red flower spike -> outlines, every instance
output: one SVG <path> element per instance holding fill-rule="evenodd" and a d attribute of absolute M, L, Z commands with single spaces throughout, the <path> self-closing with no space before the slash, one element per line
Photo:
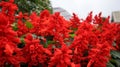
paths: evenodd
<path fill-rule="evenodd" d="M 58 66 L 62 65 L 62 67 L 66 67 L 71 66 L 71 63 L 73 67 L 73 65 L 71 61 L 71 57 L 70 53 L 72 53 L 70 49 L 68 49 L 66 45 L 63 45 L 61 49 L 56 48 L 55 51 L 54 56 L 53 54 L 53 58 L 52 56 L 49 64 L 49 67 L 54 67 L 52 66 L 60 67 Z"/>
<path fill-rule="evenodd" d="M 45 19 L 50 16 L 50 14 L 48 10 L 45 10 L 40 13 L 40 17 L 41 19 Z"/>
<path fill-rule="evenodd" d="M 30 63 L 27 65 L 32 66 L 38 66 L 39 63 L 43 65 L 44 65 L 45 61 L 47 64 L 48 60 L 47 60 L 49 55 L 50 57 L 52 55 L 51 51 L 47 50 L 49 49 L 43 48 L 44 47 L 40 44 L 38 43 L 40 43 L 39 39 L 35 39 L 31 36 L 33 35 L 29 33 L 29 34 L 26 35 L 25 40 L 25 44 L 26 42 L 24 49 L 23 47 L 24 55 L 23 56 L 25 57 L 27 62 L 25 63 Z"/>
<path fill-rule="evenodd" d="M 89 53 L 89 57 L 90 59 L 88 63 L 87 67 L 100 67 L 98 66 L 102 67 L 106 67 L 106 63 L 108 62 L 110 55 L 110 47 L 108 43 L 106 42 L 103 44 L 97 44 L 96 48 L 92 48 L 90 52 Z"/>
<path fill-rule="evenodd" d="M 92 12 L 93 14 L 92 10 L 87 17 L 85 21 L 86 22 L 91 23 L 93 19 L 92 18 Z"/>
<path fill-rule="evenodd" d="M 15 17 L 14 14 L 15 16 L 15 11 L 18 9 L 16 4 L 12 3 L 14 2 L 14 0 L 10 0 L 7 2 L 4 1 L 0 2 L 0 5 L 2 8 L 0 12 L 4 14 L 8 17 L 9 21 L 10 25 L 11 24 L 15 21 Z"/>
<path fill-rule="evenodd" d="M 71 23 L 71 27 L 75 28 L 79 28 L 78 27 L 80 24 L 81 23 L 80 20 L 74 12 L 73 15 L 71 19 L 70 18 Z"/>

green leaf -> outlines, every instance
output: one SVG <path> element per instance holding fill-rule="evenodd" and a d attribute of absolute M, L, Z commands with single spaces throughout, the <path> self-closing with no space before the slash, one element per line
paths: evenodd
<path fill-rule="evenodd" d="M 17 31 L 18 30 L 17 23 L 14 23 L 11 25 L 14 31 Z"/>
<path fill-rule="evenodd" d="M 70 37 L 74 38 L 75 34 L 73 33 L 74 34 L 70 34 Z"/>
<path fill-rule="evenodd" d="M 47 44 L 51 44 L 55 43 L 55 41 L 47 41 Z"/>
<path fill-rule="evenodd" d="M 115 58 L 119 58 L 120 60 L 120 52 L 113 50 L 110 52 L 113 57 Z"/>
<path fill-rule="evenodd" d="M 116 67 L 110 62 L 108 62 L 107 65 L 107 67 Z"/>
<path fill-rule="evenodd" d="M 47 48 L 48 46 L 48 44 L 46 42 L 44 45 L 44 48 Z"/>
<path fill-rule="evenodd" d="M 22 36 L 20 39 L 21 43 L 25 43 L 24 38 Z"/>
<path fill-rule="evenodd" d="M 108 67 L 112 67 L 110 66 L 108 66 L 108 64 L 110 64 L 111 62 L 112 66 L 117 67 L 120 67 L 120 59 L 111 59 L 108 63 L 107 66 Z"/>
<path fill-rule="evenodd" d="M 33 29 L 33 24 L 32 26 L 31 22 L 27 22 L 29 21 L 25 22 L 27 28 L 31 29 L 32 27 Z"/>
<path fill-rule="evenodd" d="M 115 66 L 113 67 L 120 67 L 120 52 L 115 50 L 111 50 L 110 55 L 111 53 L 111 58 L 109 62 L 111 62 L 107 64 L 111 64 L 110 63 L 113 65 Z M 106 67 L 112 67 L 110 66 L 106 65 L 108 66 Z"/>
<path fill-rule="evenodd" d="M 49 41 L 51 40 L 47 41 L 44 45 L 45 48 L 47 48 L 49 44 L 52 44 L 56 42 L 54 41 Z"/>
<path fill-rule="evenodd" d="M 120 59 L 115 59 L 117 66 L 118 67 L 120 67 Z"/>

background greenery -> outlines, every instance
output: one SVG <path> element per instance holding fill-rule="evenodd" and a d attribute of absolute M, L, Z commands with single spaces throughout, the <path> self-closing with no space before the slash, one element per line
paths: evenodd
<path fill-rule="evenodd" d="M 27 13 L 25 12 L 30 13 L 34 11 L 38 13 L 39 15 L 40 11 L 41 11 L 45 9 L 49 10 L 51 14 L 53 12 L 51 4 L 49 0 L 14 0 L 18 7 L 19 8 L 17 12 L 22 11 L 23 13 Z M 10 0 L 6 0 L 4 1 L 8 1 Z M 3 0 L 0 0 L 1 1 Z"/>

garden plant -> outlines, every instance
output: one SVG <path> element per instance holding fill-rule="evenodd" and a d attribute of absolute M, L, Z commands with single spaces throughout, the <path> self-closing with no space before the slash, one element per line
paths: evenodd
<path fill-rule="evenodd" d="M 1 1 L 0 4 L 1 9 L 0 12 L 0 67 L 120 67 L 120 24 L 115 23 L 109 21 L 109 16 L 103 20 L 102 16 L 102 12 L 97 15 L 93 16 L 91 11 L 89 14 L 85 19 L 79 19 L 76 14 L 73 13 L 73 15 L 70 20 L 66 20 L 64 17 L 60 16 L 59 12 L 52 14 L 47 10 L 43 10 L 39 15 L 35 12 L 33 12 L 29 15 L 30 14 L 19 12 L 17 15 L 16 12 L 18 8 L 16 4 L 14 4 L 14 0 L 13 0 L 6 1 Z"/>

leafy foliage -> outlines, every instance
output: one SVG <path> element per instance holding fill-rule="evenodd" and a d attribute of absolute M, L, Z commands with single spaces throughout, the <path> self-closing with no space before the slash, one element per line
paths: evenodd
<path fill-rule="evenodd" d="M 120 67 L 120 52 L 115 50 L 111 50 L 111 57 L 112 57 L 110 61 L 108 62 L 108 66 L 106 67 Z"/>
<path fill-rule="evenodd" d="M 15 0 L 15 2 L 18 6 L 19 7 L 19 11 L 22 11 L 23 13 L 27 12 L 32 13 L 32 11 L 34 11 L 38 13 L 41 13 L 39 12 L 45 9 L 48 9 L 52 14 L 52 7 L 49 0 Z"/>
<path fill-rule="evenodd" d="M 50 11 L 51 14 L 52 12 L 52 8 L 51 4 L 49 0 L 15 0 L 15 5 L 16 3 L 19 9 L 18 8 L 18 12 L 22 11 L 20 12 L 27 13 L 32 13 L 33 11 L 38 13 L 38 15 L 41 11 L 46 9 Z M 7 1 L 9 0 L 4 0 Z M 0 0 L 0 1 L 1 1 L 2 0 Z"/>

